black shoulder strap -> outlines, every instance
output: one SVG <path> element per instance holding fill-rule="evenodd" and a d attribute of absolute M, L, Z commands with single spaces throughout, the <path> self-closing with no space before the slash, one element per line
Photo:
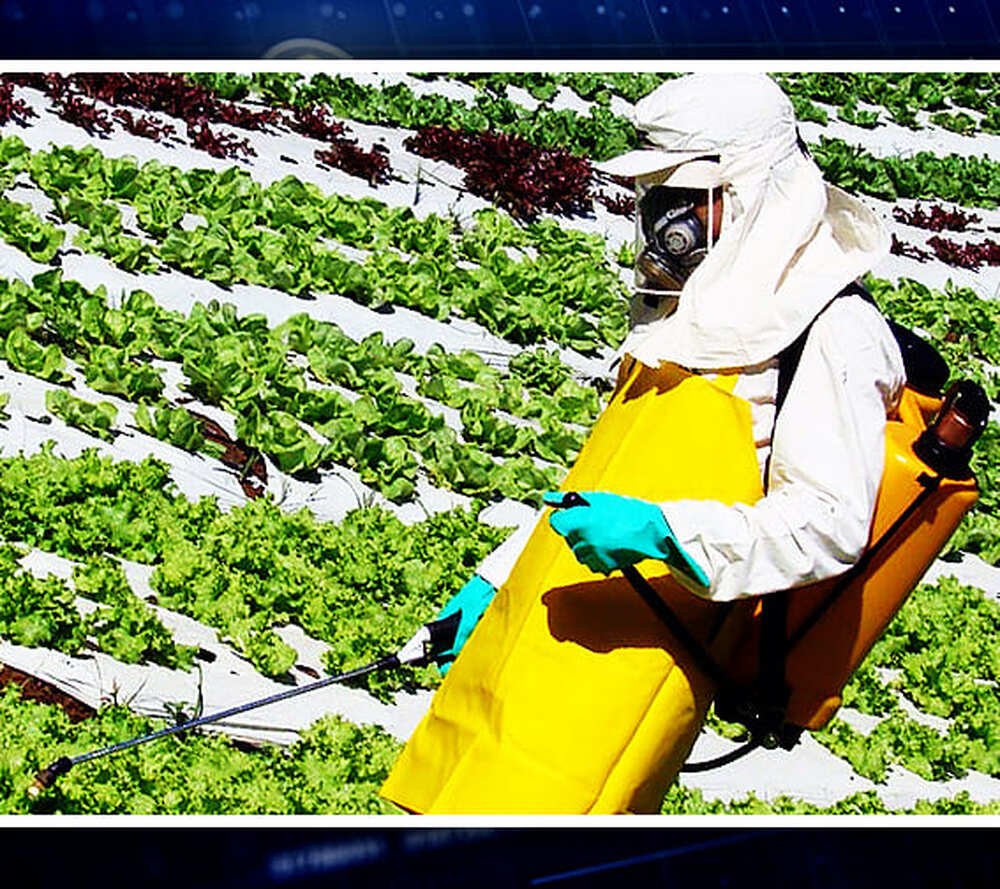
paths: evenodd
<path fill-rule="evenodd" d="M 788 697 L 785 670 L 787 635 L 787 619 L 788 591 L 777 591 L 762 598 L 759 672 L 757 682 L 758 710 L 764 724 L 772 735 L 769 746 L 775 745 L 784 721 L 784 709 Z M 851 282 L 829 301 L 795 340 L 778 355 L 779 369 L 775 410 L 775 422 L 787 395 L 809 333 L 815 320 L 839 298 L 850 295 L 857 295 L 874 304 L 874 300 L 865 288 L 856 282 Z M 766 492 L 770 465 L 770 454 L 765 467 L 764 483 Z"/>
<path fill-rule="evenodd" d="M 875 305 L 874 299 L 864 286 L 853 280 L 832 298 L 817 314 L 810 323 L 795 340 L 778 355 L 779 371 L 776 398 L 776 417 L 783 404 L 801 357 L 804 346 L 815 320 L 838 299 L 845 296 L 856 295 L 861 297 L 870 304 Z"/>
<path fill-rule="evenodd" d="M 950 376 L 948 365 L 936 349 L 911 330 L 886 317 L 886 322 L 898 345 L 903 360 L 907 386 L 925 395 L 939 398 Z M 854 280 L 833 297 L 799 336 L 779 354 L 779 375 L 776 396 L 776 418 L 783 404 L 800 359 L 808 335 L 815 320 L 838 298 L 855 294 L 877 308 L 875 300 L 867 289 Z"/>
<path fill-rule="evenodd" d="M 874 300 L 868 290 L 855 281 L 853 281 L 832 297 L 794 341 L 778 354 L 778 378 L 775 402 L 775 423 L 785 400 L 800 360 L 805 343 L 816 319 L 838 299 L 844 296 L 857 295 L 874 305 Z M 764 474 L 764 487 L 766 493 L 767 488 L 770 464 L 770 453 L 766 462 Z"/>

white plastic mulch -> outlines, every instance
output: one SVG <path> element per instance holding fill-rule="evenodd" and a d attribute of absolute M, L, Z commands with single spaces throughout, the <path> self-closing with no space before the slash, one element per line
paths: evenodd
<path fill-rule="evenodd" d="M 98 651 L 79 657 L 0 641 L 0 662 L 37 677 L 95 709 L 108 704 L 125 704 L 141 715 L 173 721 L 181 713 L 183 720 L 212 714 L 288 690 L 291 685 L 270 680 L 258 674 L 246 660 L 220 641 L 216 631 L 190 618 L 151 604 L 153 610 L 178 644 L 197 646 L 200 651 L 196 669 L 187 672 L 154 665 L 128 665 Z M 430 691 L 415 695 L 399 694 L 395 705 L 383 704 L 364 691 L 335 684 L 204 726 L 207 731 L 218 731 L 245 742 L 290 744 L 298 740 L 298 733 L 326 714 L 337 714 L 358 723 L 376 724 L 403 741 L 414 729 L 430 700 Z M 300 654 L 289 674 L 297 687 L 307 685 L 326 675 L 321 658 L 329 646 L 306 635 L 299 627 L 281 627 L 277 633 Z M 34 549 L 21 562 L 24 568 L 40 578 L 50 575 L 72 582 L 73 561 Z M 156 596 L 149 584 L 150 567 L 125 561 L 121 562 L 135 594 L 144 600 Z M 77 605 L 83 613 L 98 606 L 80 597 Z"/>
<path fill-rule="evenodd" d="M 681 775 L 680 782 L 683 786 L 700 790 L 706 799 L 729 801 L 744 799 L 751 792 L 760 799 L 772 802 L 782 795 L 825 807 L 856 793 L 874 790 L 887 807 L 895 809 L 911 808 L 919 800 L 949 799 L 965 791 L 975 802 L 986 803 L 1000 799 L 1000 780 L 973 771 L 963 778 L 940 782 L 929 781 L 903 768 L 891 766 L 885 783 L 877 784 L 855 773 L 848 762 L 833 755 L 806 733 L 792 751 L 757 749 L 735 763 L 707 772 Z M 707 731 L 698 738 L 689 761 L 695 763 L 729 752 L 737 745 Z"/>
<path fill-rule="evenodd" d="M 101 653 L 75 657 L 0 642 L 0 660 L 43 679 L 92 706 L 122 700 L 139 713 L 172 719 L 179 714 L 211 713 L 289 688 L 260 676 L 210 629 L 193 620 L 153 606 L 179 642 L 197 645 L 210 656 L 191 672 L 122 664 Z M 402 307 L 384 315 L 329 293 L 308 301 L 256 285 L 235 285 L 231 290 L 172 271 L 147 276 L 120 271 L 105 259 L 71 250 L 63 259 L 64 275 L 92 289 L 104 283 L 112 302 L 136 287 L 149 291 L 163 307 L 188 313 L 195 303 L 215 299 L 236 304 L 240 313 L 261 312 L 273 327 L 299 311 L 335 323 L 357 340 L 378 329 L 388 341 L 408 336 L 420 352 L 436 341 L 450 351 L 471 348 L 499 367 L 521 349 L 457 317 L 440 323 Z M 1000 781 L 976 773 L 958 781 L 928 782 L 903 769 L 894 769 L 886 785 L 875 785 L 852 772 L 851 767 L 807 736 L 792 752 L 757 751 L 738 763 L 711 772 L 683 776 L 682 783 L 713 799 L 738 799 L 750 792 L 769 800 L 783 794 L 825 806 L 860 790 L 874 789 L 890 807 L 903 808 L 920 799 L 948 798 L 965 789 L 978 801 L 1000 800 Z M 258 156 L 239 163 L 264 185 L 290 174 L 330 192 L 375 197 L 393 206 L 412 206 L 416 214 L 438 213 L 467 223 L 474 211 L 489 204 L 463 190 L 461 170 L 409 154 L 401 145 L 408 131 L 348 123 L 350 132 L 365 147 L 378 142 L 388 146 L 396 180 L 376 189 L 339 171 L 320 170 L 311 155 L 322 143 L 287 133 L 236 133 L 248 137 Z M 130 404 L 89 390 L 75 371 L 74 395 L 92 400 L 109 400 L 119 405 L 118 435 L 112 443 L 101 442 L 52 418 L 45 424 L 44 392 L 52 386 L 4 367 L 0 371 L 0 390 L 11 392 L 10 419 L 0 426 L 0 453 L 35 452 L 46 439 L 56 438 L 59 452 L 71 456 L 90 446 L 121 459 L 137 460 L 151 454 L 171 465 L 171 477 L 186 496 L 215 495 L 224 508 L 246 502 L 235 477 L 215 461 L 179 450 L 129 428 Z M 322 714 L 337 713 L 353 721 L 379 725 L 399 739 L 406 739 L 429 705 L 430 693 L 397 696 L 395 706 L 385 706 L 362 691 L 335 686 L 241 716 L 214 728 L 242 740 L 286 744 Z M 35 150 L 55 145 L 97 145 L 108 156 L 132 155 L 141 161 L 153 158 L 185 168 L 229 168 L 235 162 L 215 159 L 184 144 L 167 147 L 121 133 L 99 141 L 48 112 L 48 100 L 35 90 L 17 89 L 41 115 L 28 129 L 7 125 L 2 133 L 18 135 Z M 861 144 L 876 154 L 932 150 L 1000 156 L 1000 137 L 963 138 L 934 127 L 915 133 L 891 124 L 869 131 L 838 121 L 832 113 L 829 127 L 802 126 L 807 140 L 821 132 Z M 307 506 L 321 519 L 337 520 L 361 502 L 384 502 L 347 469 L 323 473 L 320 485 L 304 483 L 280 473 L 268 463 L 269 488 L 285 509 Z M 883 277 L 909 276 L 939 288 L 950 278 L 994 298 L 1000 278 L 995 269 L 974 273 L 892 256 L 873 271 Z M 968 555 L 957 563 L 935 562 L 925 580 L 950 573 L 1000 600 L 1000 571 Z M 600 233 L 612 253 L 633 237 L 633 223 L 597 207 L 593 219 L 560 220 L 561 226 Z M 314 681 L 326 644 L 310 639 L 296 626 L 279 631 L 300 655 L 291 676 L 297 686 Z M 421 484 L 417 503 L 392 508 L 407 522 L 468 499 Z M 358 74 L 359 82 L 406 82 L 419 94 L 438 91 L 469 102 L 476 92 L 463 84 L 420 81 L 405 75 Z M 0 275 L 27 279 L 46 268 L 0 242 Z M 532 520 L 533 509 L 507 500 L 486 510 L 482 520 L 506 526 Z M 592 359 L 562 349 L 563 358 L 580 377 L 608 376 L 609 352 Z M 70 577 L 72 562 L 35 550 L 23 562 L 29 571 Z M 894 222 L 889 203 L 870 201 L 900 238 L 921 245 L 930 234 Z M 698 740 L 691 760 L 707 759 L 732 747 L 707 730 Z M 150 593 L 147 567 L 124 563 L 135 593 L 145 599 Z M 10 196 L 43 208 L 47 199 L 27 182 L 18 182 Z M 1000 222 L 999 211 L 981 211 L 981 231 L 964 237 L 981 238 Z M 588 104 L 562 89 L 555 105 L 585 112 Z M 220 410 L 195 405 L 231 432 L 233 421 Z M 523 90 L 510 90 L 511 98 L 530 107 L 534 100 Z M 174 371 L 167 377 L 173 394 L 179 393 L 180 376 Z M 615 99 L 614 111 L 627 111 L 626 103 Z"/>

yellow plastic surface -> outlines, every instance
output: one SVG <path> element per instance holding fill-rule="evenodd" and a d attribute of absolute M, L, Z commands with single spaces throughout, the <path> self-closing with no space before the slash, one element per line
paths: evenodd
<path fill-rule="evenodd" d="M 786 720 L 810 730 L 824 727 L 840 706 L 843 688 L 978 497 L 975 479 L 963 480 L 945 480 L 916 513 L 900 527 L 863 572 L 846 587 L 826 613 L 790 652 L 786 661 L 786 680 L 790 690 Z M 886 460 L 869 543 L 877 541 L 924 488 L 917 479 L 932 472 L 913 454 L 912 445 L 941 402 L 905 389 L 897 419 L 888 421 L 886 436 Z M 789 598 L 788 633 L 793 634 L 839 581 L 833 578 L 793 590 Z M 744 680 L 755 674 L 758 661 L 758 640 L 755 621 L 735 660 L 734 673 Z"/>
<path fill-rule="evenodd" d="M 714 692 L 713 684 L 691 664 L 688 656 L 619 573 L 605 579 L 581 565 L 543 517 L 511 573 L 457 659 L 383 787 L 382 795 L 407 809 L 423 813 L 492 814 L 656 812 L 669 785 L 687 757 Z M 668 365 L 656 371 L 636 364 L 595 426 L 565 482 L 563 490 L 605 490 L 655 501 L 683 498 L 707 498 L 752 503 L 762 495 L 748 404 L 730 394 L 735 376 L 710 381 Z M 683 590 L 662 562 L 649 560 L 637 566 L 700 640 L 708 641 L 721 609 Z M 750 602 L 734 608 L 714 635 L 711 652 L 727 660 L 737 640 L 746 632 Z"/>

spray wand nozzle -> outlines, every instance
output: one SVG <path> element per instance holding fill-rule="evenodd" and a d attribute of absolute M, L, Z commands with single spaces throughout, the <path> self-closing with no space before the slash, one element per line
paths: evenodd
<path fill-rule="evenodd" d="M 58 778 L 69 771 L 74 764 L 72 759 L 64 756 L 56 760 L 47 767 L 39 771 L 35 776 L 32 784 L 28 789 L 29 796 L 36 797 L 44 790 L 53 786 Z"/>

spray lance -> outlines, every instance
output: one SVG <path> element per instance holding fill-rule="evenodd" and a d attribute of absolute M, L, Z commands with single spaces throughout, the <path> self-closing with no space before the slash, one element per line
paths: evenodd
<path fill-rule="evenodd" d="M 43 790 L 51 787 L 75 765 L 104 757 L 171 735 L 176 734 L 323 688 L 382 671 L 396 669 L 403 665 L 424 666 L 434 661 L 454 644 L 461 615 L 457 612 L 444 618 L 424 625 L 400 650 L 361 667 L 218 712 L 72 757 L 61 757 L 37 773 L 27 793 L 37 797 Z"/>

